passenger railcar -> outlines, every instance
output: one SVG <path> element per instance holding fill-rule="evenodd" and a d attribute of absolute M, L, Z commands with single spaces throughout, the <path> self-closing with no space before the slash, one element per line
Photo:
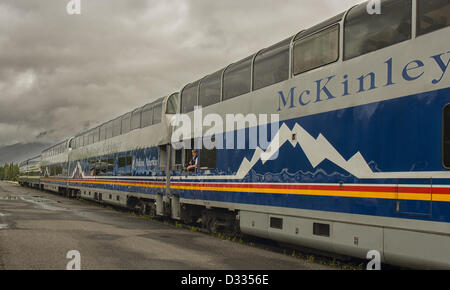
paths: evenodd
<path fill-rule="evenodd" d="M 41 168 L 40 185 L 41 189 L 46 190 L 62 193 L 66 191 L 68 183 L 67 182 L 69 174 L 68 173 L 68 162 L 69 144 L 69 140 L 65 140 L 65 141 L 55 145 L 43 151 L 41 155 Z"/>
<path fill-rule="evenodd" d="M 448 67 L 450 63 L 450 2 L 446 0 L 381 0 L 382 14 L 368 15 L 365 2 L 345 12 L 190 84 L 177 93 L 131 112 L 62 143 L 59 155 L 51 157 L 43 151 L 43 169 L 46 174 L 41 180 L 47 190 L 61 191 L 101 202 L 125 206 L 153 215 L 166 216 L 190 222 L 200 222 L 211 231 L 221 228 L 239 228 L 244 233 L 289 243 L 362 258 L 371 250 L 379 251 L 383 262 L 421 268 L 450 268 L 450 112 L 450 92 Z M 200 167 L 195 173 L 185 171 L 185 165 L 190 157 L 190 150 L 174 150 L 171 138 L 177 128 L 170 126 L 170 119 L 178 112 L 194 119 L 194 106 L 203 106 L 203 115 L 216 114 L 226 120 L 226 114 L 278 114 L 280 122 L 256 127 L 259 133 L 276 128 L 275 138 L 258 144 L 257 149 L 200 149 Z M 223 129 L 202 137 L 229 142 L 240 133 L 248 139 L 254 127 L 245 122 L 230 130 Z M 61 166 L 56 175 L 48 174 L 49 168 Z M 190 137 L 180 141 L 195 144 L 200 140 Z M 268 152 L 277 158 L 261 157 Z"/>
<path fill-rule="evenodd" d="M 175 101 L 177 103 L 178 93 L 153 102 L 106 123 L 94 129 L 73 138 L 71 142 L 71 150 L 69 156 L 70 169 L 71 175 L 68 181 L 70 190 L 76 189 L 80 194 L 82 198 L 134 208 L 138 207 L 144 212 L 156 214 L 156 206 L 157 194 L 161 199 L 161 206 L 163 198 L 169 198 L 164 194 L 160 194 L 166 191 L 167 178 L 170 159 L 170 114 L 166 114 Z M 174 115 L 176 110 L 172 109 Z"/>
<path fill-rule="evenodd" d="M 41 157 L 40 155 L 22 162 L 19 165 L 19 176 L 18 181 L 21 186 L 27 186 L 35 188 L 40 188 L 40 177 L 41 161 Z"/>

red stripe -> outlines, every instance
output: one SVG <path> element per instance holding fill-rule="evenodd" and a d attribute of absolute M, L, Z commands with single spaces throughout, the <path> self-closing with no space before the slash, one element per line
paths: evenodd
<path fill-rule="evenodd" d="M 361 191 L 384 192 L 396 192 L 396 187 L 390 187 L 356 186 L 349 186 L 329 185 L 294 185 L 272 184 L 266 184 L 268 185 L 260 184 L 218 184 L 196 183 L 171 183 L 172 185 L 179 186 L 190 186 L 213 187 L 236 188 L 257 188 L 280 189 L 303 190 L 318 190 L 341 191 Z"/>
<path fill-rule="evenodd" d="M 73 182 L 78 183 L 76 182 L 83 183 L 121 183 L 130 183 L 138 185 L 159 185 L 164 186 L 167 184 L 164 182 L 139 182 L 135 181 L 119 180 L 113 180 L 115 181 L 109 180 L 71 180 L 71 182 Z"/>
<path fill-rule="evenodd" d="M 175 186 L 203 187 L 241 188 L 264 189 L 279 189 L 302 190 L 314 190 L 335 191 L 352 192 L 350 191 L 371 192 L 399 193 L 420 194 L 430 194 L 431 191 L 430 187 L 413 187 L 381 186 L 358 186 L 346 185 L 342 186 L 336 185 L 298 185 L 276 184 L 252 184 L 220 183 L 216 184 L 206 183 L 188 183 L 172 182 L 171 184 Z M 113 181 L 109 180 L 72 180 L 72 182 L 89 182 L 96 183 L 100 182 L 119 183 L 129 183 L 139 185 L 152 185 L 165 186 L 166 182 L 143 182 L 137 181 L 117 180 Z M 450 188 L 432 188 L 432 194 L 450 194 Z"/>
<path fill-rule="evenodd" d="M 444 195 L 450 194 L 450 188 L 433 188 L 432 191 L 433 194 L 446 194 Z"/>

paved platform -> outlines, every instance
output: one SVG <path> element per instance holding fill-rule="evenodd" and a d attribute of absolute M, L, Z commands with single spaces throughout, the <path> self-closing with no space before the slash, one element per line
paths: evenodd
<path fill-rule="evenodd" d="M 179 228 L 156 221 L 141 218 L 128 214 L 105 208 L 86 202 L 66 199 L 52 194 L 0 181 L 0 269 L 47 269 L 64 270 L 70 260 L 66 258 L 68 251 L 77 250 L 81 256 L 81 269 L 97 269 L 126 270 L 138 269 L 153 270 L 306 270 L 331 269 L 325 266 L 238 243 L 224 240 L 201 233 Z"/>

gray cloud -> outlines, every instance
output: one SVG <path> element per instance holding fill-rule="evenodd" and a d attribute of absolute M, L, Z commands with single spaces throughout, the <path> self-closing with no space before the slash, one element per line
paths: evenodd
<path fill-rule="evenodd" d="M 184 84 L 198 79 L 223 67 L 345 10 L 361 0 L 245 0 L 241 1 L 189 0 L 82 0 L 82 16 L 69 16 L 66 12 L 67 0 L 3 0 L 0 5 L 0 145 L 37 141 L 56 142 L 87 128 L 99 124 L 160 97 L 179 90 Z"/>

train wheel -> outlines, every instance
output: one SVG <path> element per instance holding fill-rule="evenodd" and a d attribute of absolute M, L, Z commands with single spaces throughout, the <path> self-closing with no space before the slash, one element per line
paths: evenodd
<path fill-rule="evenodd" d="M 146 215 L 147 213 L 150 217 L 155 218 L 157 216 L 156 213 L 156 204 L 154 203 L 152 203 L 147 205 L 147 210 Z"/>
<path fill-rule="evenodd" d="M 213 216 L 207 216 L 203 218 L 202 217 L 203 228 L 209 233 L 213 233 L 217 232 L 217 221 L 215 217 Z"/>

